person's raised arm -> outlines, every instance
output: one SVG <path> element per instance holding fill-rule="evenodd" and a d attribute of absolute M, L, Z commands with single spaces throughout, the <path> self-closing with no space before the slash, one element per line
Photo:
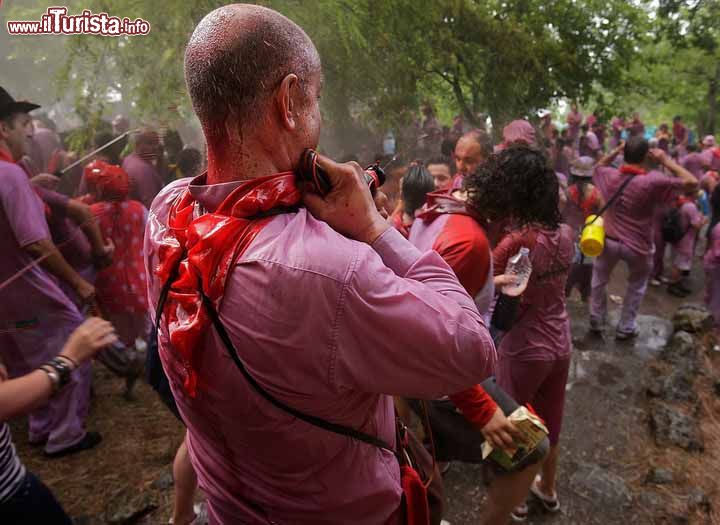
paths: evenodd
<path fill-rule="evenodd" d="M 492 340 L 472 300 L 449 267 L 436 252 L 421 253 L 379 216 L 358 164 L 338 165 L 324 158 L 319 160 L 331 179 L 332 191 L 324 199 L 313 193 L 305 195 L 305 202 L 310 212 L 340 233 L 369 245 L 359 245 L 354 267 L 346 282 L 336 316 L 331 322 L 336 326 L 331 380 L 336 387 L 426 399 L 461 391 L 485 379 L 491 374 L 496 355 Z"/>
<path fill-rule="evenodd" d="M 696 177 L 686 169 L 677 163 L 661 149 L 657 148 L 654 148 L 649 151 L 649 156 L 661 164 L 683 182 L 683 191 L 696 191 L 698 187 L 698 181 Z"/>
<path fill-rule="evenodd" d="M 614 149 L 604 156 L 598 161 L 597 166 L 610 166 L 615 159 L 623 150 L 625 145 L 625 141 L 621 141 Z"/>
<path fill-rule="evenodd" d="M 46 270 L 61 280 L 67 283 L 73 288 L 84 303 L 90 303 L 95 295 L 95 290 L 94 286 L 80 276 L 65 259 L 53 242 L 49 239 L 43 239 L 22 247 L 33 259 L 40 259 L 39 264 Z"/>
<path fill-rule="evenodd" d="M 5 421 L 15 416 L 27 413 L 44 404 L 53 393 L 53 382 L 46 371 L 39 369 L 19 378 L 8 380 L 4 367 L 0 363 L 0 422 Z M 59 355 L 69 368 L 73 369 L 88 360 L 101 349 L 117 341 L 113 326 L 108 322 L 98 318 L 89 318 L 72 333 Z"/>

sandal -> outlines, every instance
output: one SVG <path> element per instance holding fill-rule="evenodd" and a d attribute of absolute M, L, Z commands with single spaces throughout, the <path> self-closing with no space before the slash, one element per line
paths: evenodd
<path fill-rule="evenodd" d="M 531 486 L 530 490 L 533 496 L 537 498 L 542 504 L 546 511 L 553 513 L 558 513 L 561 509 L 557 494 L 555 494 L 551 497 L 547 496 L 541 491 L 539 487 L 539 483 L 541 478 L 538 475 L 533 482 Z"/>
<path fill-rule="evenodd" d="M 522 504 L 517 507 L 511 512 L 510 517 L 513 522 L 526 522 L 529 514 L 529 510 L 527 504 Z"/>

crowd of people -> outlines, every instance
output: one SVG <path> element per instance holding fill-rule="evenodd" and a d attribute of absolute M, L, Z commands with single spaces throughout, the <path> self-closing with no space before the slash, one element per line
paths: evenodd
<path fill-rule="evenodd" d="M 5 254 L 0 265 L 1 316 L 0 365 L 0 523 L 71 523 L 53 494 L 21 463 L 10 440 L 8 418 L 28 414 L 30 444 L 43 447 L 49 462 L 99 446 L 102 436 L 85 428 L 91 397 L 93 355 L 127 381 L 127 396 L 142 372 L 187 431 L 174 461 L 175 499 L 172 523 L 323 523 L 364 524 L 439 523 L 442 517 L 441 474 L 454 461 L 486 464 L 490 476 L 482 524 L 528 520 L 527 498 L 536 498 L 548 513 L 562 510 L 556 487 L 565 397 L 572 347 L 566 301 L 577 289 L 588 310 L 591 331 L 604 337 L 608 330 L 607 286 L 619 261 L 628 265 L 627 287 L 614 337 L 627 341 L 639 335 L 637 315 L 648 285 L 667 285 L 667 292 L 683 298 L 693 293 L 690 276 L 699 246 L 705 246 L 706 302 L 720 328 L 720 150 L 711 134 L 697 144 L 680 116 L 648 138 L 639 114 L 613 117 L 607 126 L 598 114 L 583 115 L 575 103 L 558 129 L 549 111 L 507 123 L 497 144 L 488 129 L 468 126 L 461 116 L 444 129 L 427 103 L 404 152 L 384 139 L 385 186 L 371 193 L 358 162 L 337 163 L 319 153 L 313 169 L 323 171 L 331 187 L 327 194 L 297 172 L 304 150 L 319 147 L 321 59 L 304 30 L 271 9 L 236 4 L 212 11 L 197 27 L 184 53 L 187 89 L 206 138 L 206 152 L 184 146 L 177 131 L 145 127 L 132 130 L 128 119 L 120 115 L 95 133 L 91 156 L 78 164 L 49 119 L 29 115 L 40 107 L 0 89 L 0 236 Z M 528 407 L 547 431 L 547 440 L 514 468 L 504 471 L 485 457 L 483 442 L 495 449 L 516 451 L 524 439 L 506 406 L 485 381 L 489 378 L 518 405 Z M 604 224 L 604 248 L 595 257 L 585 254 L 580 243 L 587 222 Z M 402 462 L 412 453 L 439 462 L 424 469 Z M 527 256 L 532 271 L 521 276 L 515 268 Z M 207 499 L 201 507 L 193 505 L 199 486 Z M 698 242 L 707 225 L 707 243 Z"/>

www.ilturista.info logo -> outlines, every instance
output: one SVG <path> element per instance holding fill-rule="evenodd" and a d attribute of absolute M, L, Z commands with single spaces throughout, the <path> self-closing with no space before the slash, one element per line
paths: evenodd
<path fill-rule="evenodd" d="M 87 34 L 110 36 L 137 35 L 145 35 L 149 33 L 151 28 L 150 23 L 140 18 L 131 21 L 128 17 L 121 18 L 103 13 L 94 14 L 89 10 L 85 10 L 79 15 L 68 15 L 67 7 L 48 7 L 46 13 L 42 15 L 39 21 L 7 21 L 7 30 L 10 35 L 41 35 L 50 34 L 54 35 Z"/>

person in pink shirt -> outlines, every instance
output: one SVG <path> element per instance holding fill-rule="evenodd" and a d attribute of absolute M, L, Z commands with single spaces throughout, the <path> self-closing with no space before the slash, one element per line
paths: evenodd
<path fill-rule="evenodd" d="M 123 160 L 122 167 L 128 174 L 130 182 L 130 188 L 129 199 L 141 202 L 148 209 L 154 198 L 163 187 L 163 180 L 156 166 L 160 150 L 159 136 L 155 131 L 145 130 L 134 137 L 134 151 Z"/>
<path fill-rule="evenodd" d="M 672 246 L 672 260 L 673 258 L 671 281 L 668 287 L 668 293 L 680 297 L 688 297 L 692 292 L 688 285 L 688 281 L 692 264 L 697 238 L 699 231 L 705 224 L 706 220 L 696 205 L 697 191 L 690 191 L 679 197 L 675 205 L 679 208 L 680 216 L 680 225 L 685 233 L 681 239 Z"/>
<path fill-rule="evenodd" d="M 571 104 L 571 110 L 566 119 L 568 125 L 569 133 L 569 138 L 572 143 L 574 148 L 578 148 L 578 143 L 580 136 L 580 128 L 583 122 L 583 116 L 581 112 L 580 112 L 576 103 Z"/>
<path fill-rule="evenodd" d="M 624 148 L 624 163 L 618 170 L 609 166 L 620 151 L 619 146 L 600 161 L 592 181 L 607 202 L 619 191 L 624 182 L 629 181 L 617 199 L 604 215 L 606 237 L 604 250 L 596 260 L 593 271 L 590 313 L 590 331 L 602 334 L 606 322 L 607 308 L 606 288 L 613 270 L 619 261 L 625 262 L 629 271 L 627 291 L 624 298 L 621 318 L 616 330 L 616 337 L 622 340 L 635 337 L 638 331 L 635 319 L 652 271 L 654 247 L 653 236 L 654 232 L 653 223 L 657 206 L 672 203 L 681 191 L 696 191 L 698 183 L 694 176 L 676 163 L 660 149 L 649 150 L 648 141 L 639 135 L 629 139 Z M 654 169 L 649 170 L 654 160 L 675 176 L 671 178 Z"/>
<path fill-rule="evenodd" d="M 621 143 L 622 139 L 622 134 L 626 126 L 625 122 L 624 117 L 620 116 L 618 117 L 614 117 L 611 122 L 611 127 L 610 148 L 614 149 Z"/>
<path fill-rule="evenodd" d="M 26 152 L 32 133 L 31 116 L 27 113 L 40 106 L 26 102 L 16 101 L 0 87 L 0 229 L 0 243 L 3 255 L 0 259 L 0 288 L 3 299 L 0 303 L 0 318 L 2 322 L 0 333 L 0 357 L 7 366 L 11 377 L 17 377 L 28 373 L 56 355 L 68 337 L 82 322 L 83 318 L 77 307 L 58 285 L 64 281 L 85 302 L 90 302 L 95 294 L 94 287 L 79 275 L 64 258 L 52 241 L 46 218 L 46 210 L 43 202 L 31 185 L 25 173 L 16 163 Z M 29 416 L 29 442 L 44 446 L 47 457 L 59 457 L 95 447 L 102 440 L 99 433 L 85 431 L 84 423 L 89 407 L 90 385 L 89 362 L 73 372 L 69 384 L 45 405 L 37 407 Z"/>
<path fill-rule="evenodd" d="M 681 116 L 676 116 L 673 118 L 672 139 L 672 145 L 678 152 L 681 157 L 685 155 L 687 148 L 689 139 L 689 135 L 687 127 L 684 124 Z"/>
<path fill-rule="evenodd" d="M 713 220 L 710 225 L 708 239 L 708 247 L 703 260 L 703 266 L 705 273 L 706 292 L 705 297 L 705 304 L 713 315 L 716 344 L 720 342 L 720 226 L 720 190 L 716 189 L 712 194 L 710 200 Z"/>
<path fill-rule="evenodd" d="M 716 171 L 720 171 L 720 147 L 717 146 L 715 138 L 713 135 L 707 135 L 702 142 L 702 154 L 704 165 L 709 170 Z"/>
<path fill-rule="evenodd" d="M 469 193 L 468 204 L 492 220 L 509 220 L 515 227 L 493 250 L 493 271 L 496 278 L 506 273 L 508 262 L 523 246 L 529 249 L 532 266 L 532 274 L 520 302 L 514 323 L 501 340 L 498 350 L 499 358 L 496 371 L 498 384 L 521 404 L 529 403 L 545 422 L 549 431 L 550 451 L 542 466 L 542 472 L 532 484 L 531 491 L 550 512 L 559 512 L 560 506 L 555 486 L 559 452 L 559 437 L 562 425 L 565 390 L 570 364 L 571 344 L 569 319 L 565 304 L 565 283 L 574 255 L 574 232 L 570 226 L 560 223 L 558 180 L 554 172 L 547 167 L 547 159 L 539 152 L 524 145 L 515 145 L 491 157 L 468 182 L 468 186 L 477 189 Z M 514 520 L 527 519 L 527 506 L 521 506 L 514 511 Z"/>
<path fill-rule="evenodd" d="M 598 189 L 591 184 L 595 161 L 590 157 L 579 157 L 570 168 L 571 176 L 571 183 L 567 192 L 567 203 L 562 211 L 564 222 L 572 228 L 577 242 L 575 258 L 569 272 L 565 290 L 566 297 L 570 296 L 573 288 L 577 287 L 584 302 L 588 302 L 590 296 L 592 272 L 594 258 L 585 256 L 579 249 L 579 240 L 588 215 L 597 214 L 604 205 L 604 201 Z"/>
<path fill-rule="evenodd" d="M 687 155 L 681 158 L 681 165 L 695 176 L 699 180 L 702 178 L 709 165 L 704 157 L 698 150 L 698 146 L 694 144 L 687 145 Z"/>
<path fill-rule="evenodd" d="M 151 316 L 159 320 L 158 350 L 179 410 L 188 427 L 186 446 L 207 500 L 210 523 L 397 524 L 402 520 L 400 470 L 395 454 L 395 422 L 392 395 L 429 399 L 462 391 L 490 376 L 496 357 L 491 337 L 473 301 L 437 252 L 419 252 L 379 214 L 358 164 L 337 164 L 319 155 L 318 164 L 328 174 L 331 190 L 323 199 L 311 186 L 299 187 L 295 173 L 305 149 L 317 147 L 321 124 L 319 103 L 322 81 L 320 58 L 308 36 L 298 26 L 272 9 L 235 3 L 212 11 L 197 25 L 185 52 L 185 80 L 208 145 L 208 172 L 194 179 L 176 181 L 165 188 L 153 202 L 144 241 Z M 373 444 L 332 432 L 291 415 L 261 395 L 258 388 L 292 409 L 363 433 L 377 441 Z M 162 291 L 166 300 L 161 311 L 154 312 Z M 247 376 L 237 367 L 241 360 Z"/>
<path fill-rule="evenodd" d="M 643 137 L 645 132 L 645 125 L 641 120 L 638 112 L 634 112 L 631 120 L 628 124 L 626 128 L 629 134 L 629 137 Z"/>

